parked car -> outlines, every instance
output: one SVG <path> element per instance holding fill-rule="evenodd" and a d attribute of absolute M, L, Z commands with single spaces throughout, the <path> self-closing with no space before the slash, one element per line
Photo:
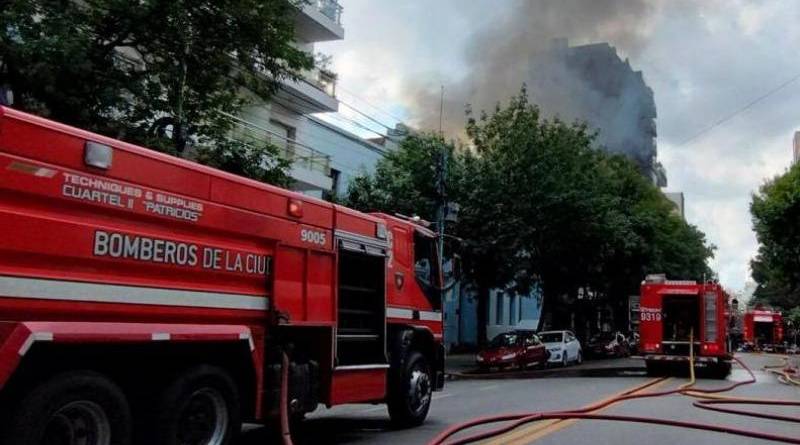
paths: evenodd
<path fill-rule="evenodd" d="M 630 355 L 630 351 L 628 341 L 622 333 L 618 332 L 605 332 L 594 335 L 587 343 L 587 353 L 594 357 L 625 357 Z"/>
<path fill-rule="evenodd" d="M 492 368 L 525 368 L 532 365 L 543 366 L 549 358 L 549 352 L 534 331 L 522 330 L 516 330 L 495 336 L 486 348 L 478 353 L 476 357 L 476 363 L 481 370 L 488 370 Z"/>
<path fill-rule="evenodd" d="M 582 363 L 583 357 L 583 352 L 580 343 L 572 331 L 563 331 L 548 331 L 540 332 L 539 337 L 546 347 L 550 354 L 548 363 L 566 366 L 571 363 Z"/>

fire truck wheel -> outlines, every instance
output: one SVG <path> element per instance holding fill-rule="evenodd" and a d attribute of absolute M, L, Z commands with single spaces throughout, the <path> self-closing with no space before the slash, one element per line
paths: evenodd
<path fill-rule="evenodd" d="M 232 444 L 239 433 L 241 426 L 238 391 L 233 380 L 227 372 L 220 368 L 207 365 L 202 365 L 190 369 L 179 376 L 164 390 L 154 412 L 155 422 L 150 428 L 155 436 L 148 444 L 159 445 L 225 445 Z"/>
<path fill-rule="evenodd" d="M 726 379 L 731 371 L 731 363 L 727 362 L 719 362 L 712 365 L 710 369 L 711 373 L 710 377 L 716 379 Z"/>
<path fill-rule="evenodd" d="M 106 377 L 90 371 L 70 371 L 53 377 L 33 389 L 23 397 L 8 422 L 3 429 L 4 433 L 2 443 L 8 445 L 43 445 L 67 443 L 79 443 L 89 445 L 129 445 L 132 434 L 132 420 L 129 406 L 124 394 L 118 386 Z"/>
<path fill-rule="evenodd" d="M 665 375 L 664 364 L 657 361 L 651 360 L 646 360 L 646 372 L 648 376 L 655 377 L 659 377 Z"/>
<path fill-rule="evenodd" d="M 417 426 L 423 423 L 429 411 L 431 402 L 433 385 L 430 367 L 424 355 L 415 351 L 411 351 L 403 362 L 404 366 L 400 371 L 398 384 L 391 386 L 388 398 L 388 407 L 391 419 L 396 426 L 403 427 Z"/>

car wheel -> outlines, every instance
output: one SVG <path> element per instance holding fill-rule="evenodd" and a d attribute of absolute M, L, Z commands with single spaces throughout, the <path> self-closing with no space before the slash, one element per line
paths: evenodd
<path fill-rule="evenodd" d="M 414 351 L 409 353 L 408 358 L 402 362 L 406 365 L 399 372 L 399 384 L 390 391 L 388 402 L 389 413 L 393 423 L 398 426 L 405 427 L 417 426 L 423 423 L 430 409 L 433 385 L 430 368 L 424 354 Z"/>
<path fill-rule="evenodd" d="M 582 351 L 579 350 L 577 356 L 576 363 L 580 365 L 581 363 L 582 365 L 583 361 Z"/>
<path fill-rule="evenodd" d="M 562 361 L 561 366 L 563 367 L 567 367 L 569 362 L 568 361 L 568 357 L 566 351 L 565 351 L 562 356 Z"/>
<path fill-rule="evenodd" d="M 132 432 L 132 417 L 128 403 L 121 389 L 109 379 L 99 374 L 89 371 L 73 371 L 58 375 L 36 387 L 21 400 L 5 425 L 2 443 L 10 445 L 29 445 L 72 444 L 77 443 L 89 445 L 126 445 L 130 443 Z"/>

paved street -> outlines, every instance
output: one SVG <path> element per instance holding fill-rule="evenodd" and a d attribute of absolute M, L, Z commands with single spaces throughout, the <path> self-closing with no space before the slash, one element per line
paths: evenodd
<path fill-rule="evenodd" d="M 510 412 L 567 409 L 578 407 L 608 398 L 652 380 L 626 371 L 615 377 L 580 376 L 576 372 L 537 378 L 489 380 L 460 380 L 448 382 L 445 391 L 435 394 L 433 408 L 426 424 L 419 428 L 397 431 L 390 429 L 386 409 L 382 406 L 348 406 L 317 410 L 303 425 L 303 430 L 296 433 L 295 444 L 423 444 L 450 425 L 478 416 Z M 641 445 L 643 438 L 650 445 L 685 443 L 718 444 L 732 445 L 737 444 L 768 443 L 714 433 L 681 430 L 668 427 L 583 420 L 559 422 L 555 425 L 531 425 L 494 441 L 498 444 L 525 444 L 535 442 L 544 445 L 607 443 Z M 657 399 L 631 401 L 609 407 L 603 413 L 649 416 L 722 424 L 786 434 L 797 433 L 797 424 L 747 418 L 691 408 L 691 399 L 680 396 Z M 778 362 L 773 356 L 743 355 L 744 359 L 756 372 L 758 383 L 737 389 L 733 394 L 742 396 L 778 398 L 800 400 L 800 389 L 782 385 L 772 376 L 760 370 L 763 365 Z M 263 444 L 266 439 L 262 429 L 246 433 L 240 445 Z M 646 390 L 661 390 L 677 387 L 686 380 L 679 378 L 671 378 Z M 735 369 L 730 379 L 746 379 L 743 370 Z M 800 410 L 781 408 L 776 411 L 797 416 Z M 702 380 L 699 387 L 711 387 L 721 382 Z"/>

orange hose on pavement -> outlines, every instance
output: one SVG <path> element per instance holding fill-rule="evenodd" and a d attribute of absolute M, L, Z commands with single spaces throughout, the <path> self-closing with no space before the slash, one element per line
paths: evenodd
<path fill-rule="evenodd" d="M 721 393 L 730 391 L 740 386 L 754 383 L 756 379 L 752 371 L 739 358 L 733 358 L 749 375 L 749 379 L 732 383 L 721 388 L 711 389 L 692 388 L 695 384 L 693 343 L 690 332 L 690 381 L 676 389 L 642 394 L 626 394 L 600 403 L 576 410 L 506 414 L 478 418 L 450 427 L 432 440 L 428 445 L 452 445 L 472 443 L 477 441 L 499 436 L 526 424 L 549 419 L 583 419 L 617 421 L 661 425 L 724 433 L 785 443 L 800 444 L 800 437 L 792 437 L 713 424 L 634 416 L 595 414 L 591 412 L 622 401 L 641 398 L 652 398 L 679 394 L 702 399 L 693 403 L 694 407 L 721 412 L 791 422 L 800 422 L 800 418 L 725 408 L 718 406 L 725 404 L 800 406 L 800 402 L 788 400 L 776 400 L 741 398 L 719 395 Z M 475 427 L 500 422 L 511 422 L 506 425 L 454 440 L 447 441 L 458 433 Z"/>

